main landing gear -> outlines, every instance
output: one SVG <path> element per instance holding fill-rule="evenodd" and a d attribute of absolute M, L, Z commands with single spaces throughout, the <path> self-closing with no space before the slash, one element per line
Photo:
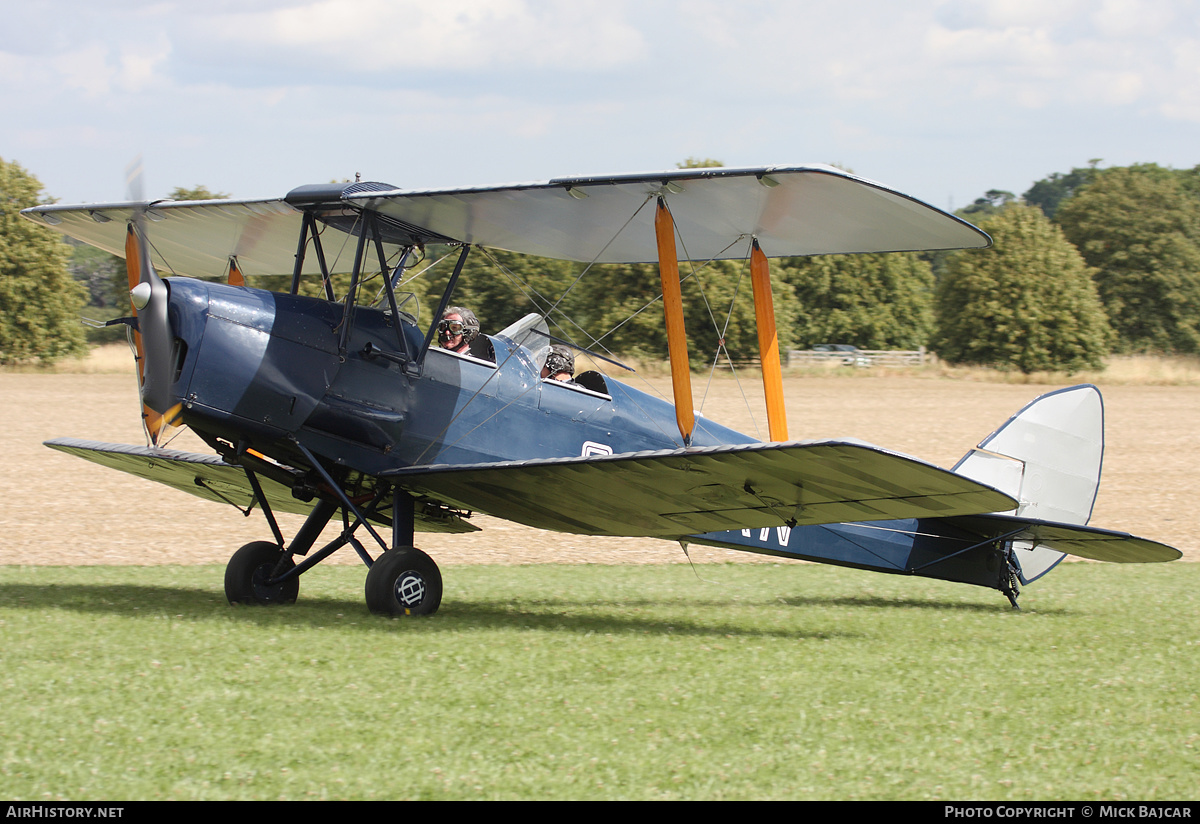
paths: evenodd
<path fill-rule="evenodd" d="M 438 611 L 442 596 L 442 580 L 439 568 L 429 556 L 414 546 L 414 501 L 407 493 L 382 487 L 361 513 L 353 502 L 343 496 L 341 504 L 324 500 L 318 501 L 288 548 L 268 505 L 262 507 L 276 537 L 276 542 L 256 541 L 243 546 L 231 557 L 225 572 L 225 592 L 229 603 L 237 605 L 273 605 L 295 603 L 299 588 L 299 576 L 344 546 L 350 545 L 368 568 L 365 586 L 366 603 L 372 613 L 390 616 L 430 615 Z M 392 494 L 393 545 L 388 547 L 368 522 L 390 490 Z M 335 539 L 306 558 L 322 531 L 339 509 L 343 511 L 343 530 Z M 385 551 L 374 560 L 354 535 L 363 525 Z"/>
<path fill-rule="evenodd" d="M 298 595 L 299 585 L 298 575 L 287 578 L 287 574 L 295 569 L 295 562 L 278 545 L 265 541 L 247 543 L 233 555 L 227 566 L 225 576 L 225 594 L 231 604 L 254 604 L 269 605 L 294 603 Z"/>
<path fill-rule="evenodd" d="M 428 555 L 415 547 L 398 547 L 387 551 L 373 563 L 368 572 L 365 587 L 366 603 L 372 613 L 387 615 L 426 615 L 434 613 L 439 607 L 442 595 L 442 580 L 439 568 Z"/>

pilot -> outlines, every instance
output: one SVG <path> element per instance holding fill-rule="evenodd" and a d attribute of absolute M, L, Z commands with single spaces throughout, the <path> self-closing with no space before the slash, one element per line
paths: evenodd
<path fill-rule="evenodd" d="M 495 362 L 494 349 L 488 337 L 479 335 L 480 327 L 479 322 L 473 311 L 465 307 L 451 306 L 446 309 L 438 326 L 437 335 L 438 343 L 441 348 Z"/>
<path fill-rule="evenodd" d="M 546 357 L 541 373 L 541 378 L 568 383 L 574 383 L 574 358 L 570 350 L 564 346 L 553 345 Z"/>
<path fill-rule="evenodd" d="M 477 337 L 479 332 L 479 323 L 474 313 L 468 308 L 453 306 L 447 308 L 438 326 L 438 342 L 440 347 L 465 354 L 469 351 L 471 341 Z"/>

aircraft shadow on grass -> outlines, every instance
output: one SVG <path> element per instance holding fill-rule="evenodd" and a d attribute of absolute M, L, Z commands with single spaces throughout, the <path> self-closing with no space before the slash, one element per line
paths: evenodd
<path fill-rule="evenodd" d="M 819 640 L 857 636 L 854 631 L 806 630 L 800 617 L 794 627 L 763 628 L 686 616 L 663 616 L 664 603 L 649 598 L 615 599 L 585 603 L 563 599 L 531 597 L 525 602 L 508 600 L 504 606 L 463 599 L 444 611 L 444 621 L 419 627 L 422 632 L 524 628 L 532 631 L 553 630 L 579 633 L 648 634 L 708 637 L 768 637 Z M 195 621 L 230 620 L 224 597 L 209 589 L 152 585 L 92 584 L 53 585 L 9 583 L 0 586 L 0 609 L 62 611 L 138 619 L 165 617 Z M 847 607 L 963 613 L 988 613 L 994 609 L 983 603 L 949 603 L 932 599 L 895 599 L 864 595 L 773 598 L 768 601 L 731 602 L 730 598 L 679 601 L 676 607 L 712 616 L 734 608 L 741 610 L 766 609 L 781 606 L 800 608 Z M 358 600 L 316 596 L 295 609 L 285 611 L 248 607 L 241 610 L 239 618 L 258 625 L 350 629 L 378 633 L 388 627 L 410 632 L 416 629 L 401 621 L 388 624 L 358 621 Z M 643 618 L 627 612 L 642 608 L 655 611 Z"/>

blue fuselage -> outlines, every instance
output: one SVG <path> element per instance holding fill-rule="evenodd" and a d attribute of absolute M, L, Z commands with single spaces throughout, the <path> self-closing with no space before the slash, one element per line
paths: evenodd
<path fill-rule="evenodd" d="M 492 336 L 495 363 L 431 347 L 417 366 L 425 334 L 405 315 L 396 326 L 389 312 L 356 306 L 344 350 L 340 341 L 343 307 L 326 301 L 179 278 L 171 280 L 171 326 L 187 346 L 173 391 L 185 406 L 184 419 L 194 430 L 230 439 L 249 439 L 260 452 L 288 451 L 289 438 L 295 438 L 316 453 L 368 476 L 411 465 L 538 459 L 682 447 L 671 403 L 602 376 L 592 389 L 541 379 L 531 351 L 502 336 Z M 693 440 L 697 446 L 753 442 L 753 438 L 700 418 Z"/>
<path fill-rule="evenodd" d="M 384 310 L 359 306 L 353 310 L 348 334 L 343 336 L 344 306 L 328 301 L 181 278 L 171 279 L 170 317 L 175 336 L 182 341 L 173 392 L 184 405 L 183 421 L 209 440 L 250 447 L 286 463 L 298 458 L 295 441 L 334 465 L 369 477 L 413 465 L 466 464 L 682 448 L 671 403 L 602 376 L 585 387 L 541 379 L 532 351 L 501 335 L 491 336 L 496 362 L 431 348 L 421 357 L 425 334 L 407 315 L 397 321 Z M 924 562 L 952 554 L 978 540 L 938 522 L 904 521 L 731 531 L 694 536 L 697 543 L 889 572 L 912 572 Z M 993 586 L 996 574 L 993 553 L 985 546 L 919 574 Z M 747 443 L 756 439 L 700 418 L 693 436 L 694 446 Z"/>

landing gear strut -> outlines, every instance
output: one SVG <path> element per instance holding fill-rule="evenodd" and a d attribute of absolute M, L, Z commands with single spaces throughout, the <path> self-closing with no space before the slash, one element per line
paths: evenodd
<path fill-rule="evenodd" d="M 442 596 L 442 578 L 436 563 L 425 553 L 413 546 L 415 531 L 415 504 L 411 496 L 398 489 L 393 494 L 393 546 L 371 565 L 366 578 L 365 591 L 367 606 L 373 613 L 391 616 L 431 615 L 438 610 Z"/>
<path fill-rule="evenodd" d="M 273 605 L 294 603 L 298 594 L 300 575 L 348 543 L 369 568 L 365 588 L 367 606 L 373 613 L 391 616 L 431 615 L 439 608 L 443 591 L 441 574 L 435 562 L 425 553 L 413 546 L 415 531 L 415 501 L 402 490 L 380 486 L 368 506 L 362 511 L 342 493 L 341 504 L 328 500 L 319 500 L 285 552 L 282 534 L 253 475 L 249 473 L 276 540 L 252 542 L 238 550 L 228 564 L 225 577 L 226 596 L 231 604 Z M 390 491 L 392 495 L 392 547 L 388 547 L 367 523 Z M 339 508 L 343 509 L 344 529 L 338 537 L 297 565 L 294 558 L 306 555 Z M 353 534 L 363 524 L 385 551 L 374 561 Z M 349 519 L 351 511 L 355 517 L 352 524 Z"/>

